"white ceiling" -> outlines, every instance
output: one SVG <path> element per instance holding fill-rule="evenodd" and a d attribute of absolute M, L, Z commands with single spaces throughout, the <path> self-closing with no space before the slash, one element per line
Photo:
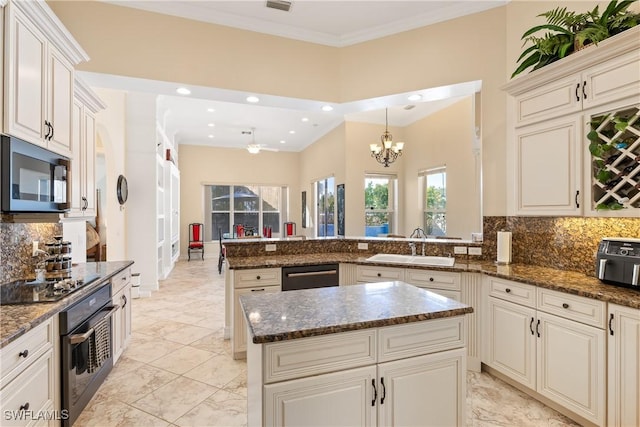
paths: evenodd
<path fill-rule="evenodd" d="M 405 126 L 450 104 L 460 97 L 469 95 L 480 90 L 480 82 L 470 82 L 452 86 L 418 90 L 413 92 L 357 101 L 345 104 L 332 104 L 333 111 L 327 113 L 320 108 L 327 103 L 320 101 L 296 99 L 203 87 L 188 86 L 192 93 L 188 96 L 175 95 L 178 84 L 83 72 L 82 76 L 92 86 L 158 94 L 159 121 L 164 122 L 167 135 L 181 144 L 204 145 L 242 149 L 254 141 L 267 149 L 281 151 L 301 151 L 345 120 L 380 124 L 382 133 L 385 120 L 384 108 L 389 108 L 389 126 Z M 290 12 L 265 8 L 266 1 L 241 0 L 229 1 L 151 1 L 108 1 L 109 3 L 286 37 L 334 46 L 344 46 L 427 25 L 437 22 L 503 5 L 507 1 L 440 1 L 424 0 L 402 1 L 376 1 L 294 0 Z M 250 105 L 246 100 L 247 95 L 257 95 L 261 101 Z M 406 97 L 418 93 L 423 97 L 418 101 L 409 101 Z M 255 134 L 242 134 L 255 128 Z M 406 110 L 406 105 L 414 105 L 414 109 Z"/>

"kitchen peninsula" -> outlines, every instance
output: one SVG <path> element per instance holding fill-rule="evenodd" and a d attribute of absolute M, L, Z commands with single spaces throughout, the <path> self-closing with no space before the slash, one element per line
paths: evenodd
<path fill-rule="evenodd" d="M 302 290 L 275 294 L 264 293 L 242 296 L 240 300 L 248 325 L 249 342 L 247 352 L 249 425 L 377 425 L 465 425 L 466 367 L 466 329 L 465 314 L 474 312 L 470 306 L 399 281 L 393 281 L 349 286 Z"/>

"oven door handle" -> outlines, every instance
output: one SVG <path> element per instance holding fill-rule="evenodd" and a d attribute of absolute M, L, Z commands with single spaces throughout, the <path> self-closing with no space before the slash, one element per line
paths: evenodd
<path fill-rule="evenodd" d="M 89 330 L 82 334 L 74 334 L 69 336 L 69 343 L 73 345 L 74 344 L 79 344 L 85 342 L 94 332 L 94 328 L 90 328 Z M 115 312 L 120 309 L 120 305 L 113 305 L 107 314 L 101 320 L 111 316 Z"/>
<path fill-rule="evenodd" d="M 337 274 L 337 270 L 333 269 L 335 270 L 312 271 L 308 272 L 288 273 L 287 272 L 286 277 L 291 277 L 289 278 L 298 277 L 318 276 L 325 275 L 333 275 Z"/>

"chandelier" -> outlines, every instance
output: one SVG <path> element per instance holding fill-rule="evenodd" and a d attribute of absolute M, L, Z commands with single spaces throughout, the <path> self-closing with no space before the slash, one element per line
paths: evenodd
<path fill-rule="evenodd" d="M 255 127 L 252 127 L 250 132 L 248 131 L 244 131 L 241 133 L 246 134 L 251 133 L 252 137 L 252 143 L 247 145 L 247 149 L 249 153 L 253 154 L 257 154 L 260 152 L 261 148 L 260 144 L 256 144 L 255 141 Z"/>
<path fill-rule="evenodd" d="M 388 109 L 385 109 L 385 130 L 381 137 L 381 146 L 376 143 L 370 145 L 371 156 L 375 158 L 379 163 L 384 165 L 384 167 L 388 167 L 392 163 L 399 157 L 401 156 L 404 144 L 403 142 L 398 142 L 394 145 L 392 136 L 388 131 Z"/>

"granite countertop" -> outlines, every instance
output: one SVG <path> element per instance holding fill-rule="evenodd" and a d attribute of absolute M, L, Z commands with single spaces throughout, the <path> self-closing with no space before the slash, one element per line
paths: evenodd
<path fill-rule="evenodd" d="M 640 290 L 627 288 L 605 284 L 595 277 L 576 272 L 522 264 L 498 265 L 488 261 L 464 262 L 456 262 L 453 267 L 410 265 L 405 264 L 372 262 L 365 260 L 374 254 L 350 253 L 319 253 L 315 254 L 281 255 L 246 257 L 227 257 L 230 269 L 272 268 L 285 266 L 308 265 L 327 263 L 347 263 L 402 268 L 410 268 L 457 272 L 467 272 L 480 273 L 515 281 L 613 303 L 628 307 L 640 309 Z"/>
<path fill-rule="evenodd" d="M 95 274 L 100 275 L 99 279 L 64 298 L 56 302 L 13 305 L 0 305 L 0 348 L 5 346 L 36 326 L 40 324 L 66 308 L 101 286 L 113 276 L 133 264 L 133 261 L 117 261 L 113 262 L 83 263 L 73 267 L 73 275 L 78 277 Z"/>
<path fill-rule="evenodd" d="M 401 324 L 462 315 L 473 312 L 473 308 L 461 303 L 399 281 L 301 290 L 293 292 L 240 296 L 240 302 L 248 322 L 252 337 L 253 343 L 266 343 L 357 330 Z"/>

